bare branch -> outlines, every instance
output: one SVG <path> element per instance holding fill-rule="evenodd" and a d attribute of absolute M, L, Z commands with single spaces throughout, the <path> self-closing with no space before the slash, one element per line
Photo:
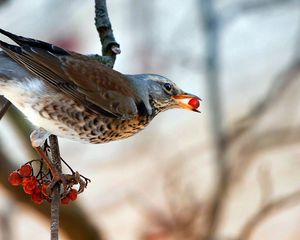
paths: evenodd
<path fill-rule="evenodd" d="M 248 131 L 250 131 L 252 127 L 256 125 L 256 124 L 264 115 L 270 107 L 274 105 L 274 101 L 275 102 L 281 99 L 285 92 L 288 87 L 295 81 L 297 81 L 297 76 L 300 75 L 300 61 L 296 61 L 292 63 L 289 67 L 281 72 L 274 80 L 271 85 L 271 87 L 265 98 L 259 103 L 244 117 L 235 124 L 235 128 L 231 132 L 229 137 L 232 141 Z"/>
<path fill-rule="evenodd" d="M 269 201 L 272 195 L 273 191 L 273 187 L 271 178 L 270 169 L 268 168 L 263 167 L 261 168 L 260 168 L 257 174 L 258 175 L 257 177 L 260 187 L 261 197 L 261 206 L 265 206 Z"/>
<path fill-rule="evenodd" d="M 300 203 L 300 190 L 297 191 L 279 199 L 271 202 L 261 209 L 257 214 L 253 216 L 243 229 L 238 238 L 238 240 L 246 240 L 250 239 L 257 226 L 258 226 L 272 215 L 279 212 L 286 208 L 296 205 Z"/>
<path fill-rule="evenodd" d="M 272 7 L 276 7 L 280 6 L 284 4 L 298 4 L 300 0 L 260 0 L 256 1 L 242 1 L 242 2 L 238 4 L 233 2 L 233 6 L 230 6 L 226 9 L 220 13 L 220 14 L 222 25 L 225 25 L 229 23 L 229 22 L 243 14 L 246 14 L 250 12 L 262 10 Z"/>
<path fill-rule="evenodd" d="M 58 240 L 59 224 L 59 216 L 60 196 L 60 184 L 56 184 L 54 187 L 52 195 L 51 208 L 51 221 L 50 225 L 51 233 L 51 240 Z M 61 173 L 62 173 L 61 161 L 58 142 L 57 137 L 54 135 L 50 135 L 49 140 L 51 152 L 51 158 L 52 162 L 55 166 L 56 169 Z"/>
<path fill-rule="evenodd" d="M 208 93 L 210 99 L 211 117 L 212 126 L 211 127 L 214 139 L 214 143 L 216 148 L 216 157 L 215 161 L 216 165 L 216 174 L 218 178 L 215 195 L 212 201 L 210 213 L 208 218 L 207 231 L 204 240 L 213 239 L 218 227 L 220 216 L 221 216 L 224 203 L 224 199 L 227 194 L 227 190 L 229 185 L 229 170 L 227 166 L 227 162 L 226 151 L 227 147 L 226 143 L 227 141 L 224 132 L 223 123 L 224 125 L 222 104 L 220 95 L 219 72 L 219 35 L 220 31 L 219 24 L 219 18 L 213 5 L 213 1 L 207 0 L 201 0 L 199 10 L 200 8 L 201 22 L 204 25 L 206 46 L 205 61 L 206 74 Z"/>
<path fill-rule="evenodd" d="M 108 66 L 113 67 L 116 59 L 116 55 L 121 53 L 120 52 L 120 46 L 116 41 L 113 34 L 112 28 L 107 11 L 106 0 L 95 0 L 95 24 L 101 41 L 102 47 L 102 57 L 95 55 L 93 55 L 97 57 Z"/>
<path fill-rule="evenodd" d="M 300 75 L 300 61 L 293 64 L 276 79 L 275 80 L 269 93 L 265 99 L 239 123 L 235 124 L 235 128 L 231 133 L 229 138 L 232 146 L 234 146 L 237 154 L 236 159 L 243 159 L 237 164 L 232 177 L 234 178 L 238 178 L 242 177 L 252 163 L 255 155 L 263 150 L 294 143 L 299 141 L 299 127 L 285 127 L 278 129 L 251 134 L 259 122 L 267 114 L 269 109 L 273 106 L 277 106 L 287 93 L 288 89 L 294 89 L 294 84 L 296 84 Z M 242 136 L 247 136 L 247 141 L 242 141 Z"/>

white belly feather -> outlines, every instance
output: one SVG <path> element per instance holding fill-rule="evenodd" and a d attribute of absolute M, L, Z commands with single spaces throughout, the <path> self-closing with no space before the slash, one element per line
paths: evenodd
<path fill-rule="evenodd" d="M 74 130 L 59 122 L 47 119 L 42 117 L 37 110 L 36 110 L 31 107 L 45 98 L 48 103 L 52 99 L 56 99 L 58 93 L 50 90 L 42 81 L 37 78 L 33 79 L 19 80 L 12 80 L 8 81 L 4 84 L 0 84 L 0 95 L 3 95 L 26 116 L 31 123 L 38 127 L 41 127 L 53 134 L 60 136 L 78 140 L 79 138 L 78 134 Z M 65 127 L 65 131 L 62 131 L 59 127 L 61 126 Z"/>

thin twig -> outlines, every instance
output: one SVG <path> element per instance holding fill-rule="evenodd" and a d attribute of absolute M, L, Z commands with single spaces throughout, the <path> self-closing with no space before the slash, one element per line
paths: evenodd
<path fill-rule="evenodd" d="M 8 100 L 4 98 L 2 107 L 0 109 L 0 121 L 5 114 L 11 105 L 10 101 L 8 101 Z"/>
<path fill-rule="evenodd" d="M 243 14 L 251 13 L 255 11 L 259 11 L 267 9 L 274 8 L 279 6 L 280 7 L 284 4 L 297 4 L 300 2 L 297 0 L 258 0 L 254 1 L 242 1 L 239 3 L 234 2 L 234 3 L 230 5 L 220 12 L 221 21 L 223 26 L 228 25 L 228 23 L 232 22 L 233 19 L 235 19 L 240 16 L 243 16 Z"/>
<path fill-rule="evenodd" d="M 59 232 L 59 216 L 60 196 L 60 185 L 56 184 L 54 187 L 52 195 L 51 208 L 51 240 L 58 240 Z M 57 170 L 61 173 L 62 169 L 61 164 L 61 159 L 59 149 L 58 141 L 56 136 L 54 135 L 50 135 L 49 140 L 50 147 L 51 151 L 51 159 Z"/>
<path fill-rule="evenodd" d="M 111 67 L 113 67 L 116 59 L 116 55 L 121 53 L 120 52 L 120 46 L 116 41 L 113 34 L 112 28 L 107 11 L 106 0 L 95 0 L 95 23 L 100 39 L 102 46 L 102 57 L 95 55 L 93 56 L 98 56 L 100 61 Z"/>
<path fill-rule="evenodd" d="M 297 191 L 281 198 L 277 200 L 275 200 L 271 202 L 261 209 L 260 208 L 259 212 L 250 219 L 243 229 L 238 239 L 239 240 L 246 240 L 250 239 L 257 226 L 258 226 L 264 221 L 269 218 L 272 214 L 276 213 L 288 207 L 290 207 L 300 203 L 300 190 Z"/>

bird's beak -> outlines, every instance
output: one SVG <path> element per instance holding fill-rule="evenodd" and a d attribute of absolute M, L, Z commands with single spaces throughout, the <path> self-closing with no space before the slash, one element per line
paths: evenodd
<path fill-rule="evenodd" d="M 185 109 L 190 110 L 201 113 L 200 112 L 198 109 L 200 107 L 200 103 L 199 101 L 201 101 L 203 100 L 199 97 L 195 95 L 186 93 L 182 93 L 184 94 L 175 95 L 177 96 L 172 96 L 173 99 L 177 102 L 178 106 L 179 107 Z M 194 104 L 190 104 L 191 99 L 195 99 L 196 102 L 196 104 L 198 99 L 199 104 L 196 105 L 198 105 L 197 108 Z"/>

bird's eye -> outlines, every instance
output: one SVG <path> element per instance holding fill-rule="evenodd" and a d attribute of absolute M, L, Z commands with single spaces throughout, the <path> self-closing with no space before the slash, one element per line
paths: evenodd
<path fill-rule="evenodd" d="M 164 86 L 165 90 L 169 92 L 172 90 L 172 85 L 169 83 L 165 83 Z"/>

